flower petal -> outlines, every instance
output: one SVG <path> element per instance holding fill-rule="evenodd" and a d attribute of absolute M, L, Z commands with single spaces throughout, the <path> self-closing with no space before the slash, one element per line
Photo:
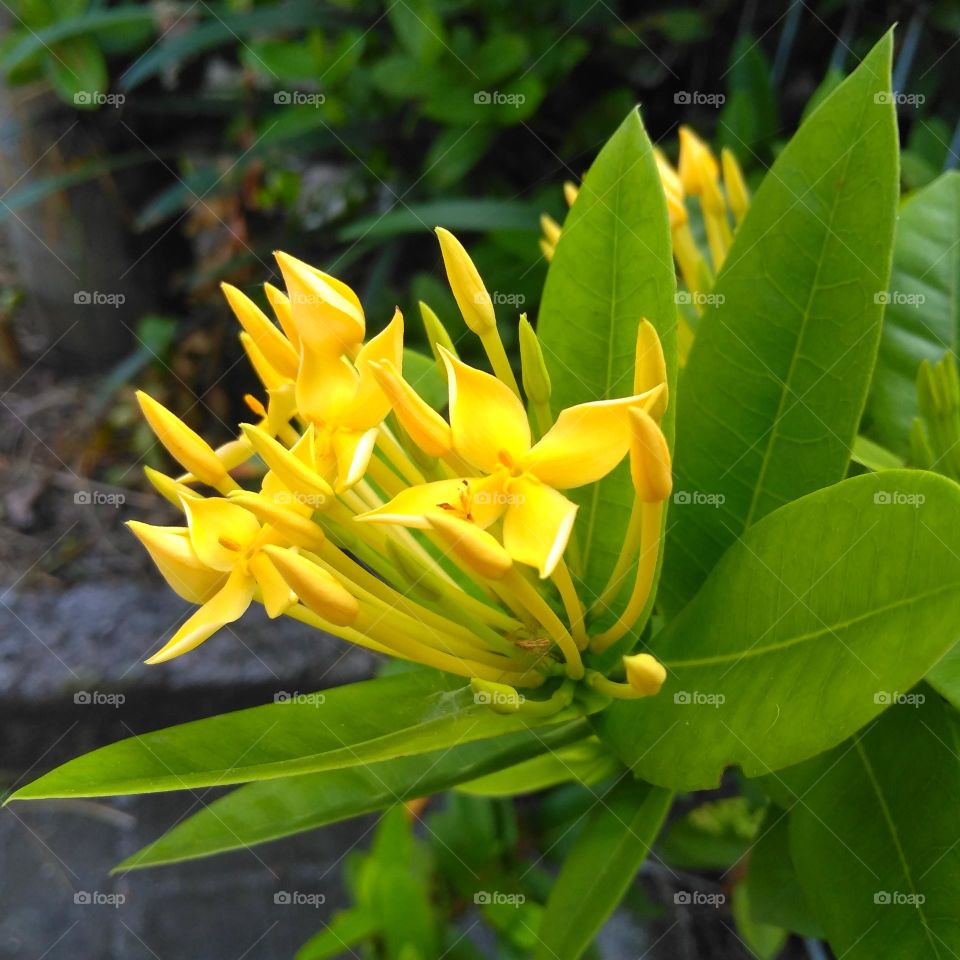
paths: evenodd
<path fill-rule="evenodd" d="M 499 468 L 520 462 L 530 449 L 531 435 L 524 405 L 508 386 L 495 377 L 461 362 L 441 346 L 439 349 L 448 373 L 450 420 L 454 450 L 472 465 L 486 473 L 492 473 Z"/>
<path fill-rule="evenodd" d="M 344 357 L 304 344 L 301 350 L 300 364 L 296 381 L 296 409 L 308 420 L 329 424 L 337 424 L 351 407 L 357 392 L 359 378 L 354 368 Z"/>
<path fill-rule="evenodd" d="M 296 595 L 265 553 L 258 551 L 250 560 L 249 569 L 259 587 L 263 604 L 269 618 L 274 619 L 286 612 L 289 608 L 297 603 Z"/>
<path fill-rule="evenodd" d="M 342 586 L 338 580 L 321 567 L 294 551 L 274 546 L 268 546 L 265 551 L 284 579 L 296 592 L 307 607 L 319 616 L 338 626 L 348 626 L 354 622 L 359 612 L 359 605 L 356 599 Z"/>
<path fill-rule="evenodd" d="M 146 664 L 155 664 L 170 660 L 197 647 L 224 626 L 237 620 L 246 612 L 252 600 L 254 589 L 254 580 L 238 568 L 232 572 L 222 588 L 186 621 L 162 649 L 147 660 Z"/>
<path fill-rule="evenodd" d="M 511 481 L 510 490 L 512 498 L 504 520 L 503 540 L 505 548 L 515 561 L 536 567 L 542 579 L 549 577 L 562 557 L 572 530 L 578 507 L 557 491 L 533 477 L 526 475 Z"/>
<path fill-rule="evenodd" d="M 631 432 L 628 411 L 631 406 L 643 405 L 646 396 L 638 395 L 620 399 L 591 402 L 568 408 L 561 412 L 556 422 L 534 447 L 524 462 L 524 467 L 548 485 L 558 489 L 578 487 L 598 480 L 615 468 L 628 452 Z"/>
<path fill-rule="evenodd" d="M 242 553 L 260 533 L 261 527 L 256 518 L 245 509 L 222 498 L 184 498 L 180 500 L 187 517 L 191 543 L 199 559 L 209 567 L 226 572 L 234 568 Z"/>
<path fill-rule="evenodd" d="M 386 360 L 402 371 L 404 322 L 401 312 L 396 308 L 393 319 L 383 331 L 365 344 L 358 353 L 355 363 L 359 379 L 356 391 L 341 424 L 359 430 L 366 430 L 378 425 L 390 411 L 391 401 L 379 383 L 371 364 Z"/>
<path fill-rule="evenodd" d="M 332 445 L 337 464 L 336 492 L 342 492 L 355 484 L 364 476 L 377 440 L 378 428 L 375 427 L 362 433 L 357 431 L 339 430 L 332 435 Z"/>
<path fill-rule="evenodd" d="M 355 517 L 357 521 L 391 523 L 423 529 L 430 529 L 429 517 L 441 514 L 464 520 L 469 520 L 482 529 L 491 525 L 506 509 L 506 498 L 503 494 L 503 474 L 487 478 L 466 478 L 437 481 L 407 488 L 383 506 Z"/>
<path fill-rule="evenodd" d="M 413 387 L 404 380 L 392 363 L 386 361 L 370 365 L 381 386 L 390 399 L 394 411 L 400 423 L 420 449 L 430 457 L 439 457 L 450 451 L 452 443 L 451 430 L 446 421 L 417 394 Z"/>
<path fill-rule="evenodd" d="M 276 371 L 290 380 L 295 377 L 298 363 L 298 354 L 287 338 L 269 319 L 252 300 L 237 288 L 227 283 L 222 283 L 221 288 L 230 306 L 244 330 L 254 341 L 262 354 Z"/>
<path fill-rule="evenodd" d="M 127 525 L 147 550 L 158 569 L 170 587 L 182 598 L 192 603 L 199 604 L 206 602 L 222 587 L 226 580 L 226 574 L 204 564 L 196 554 L 191 544 L 187 527 L 168 527 L 156 526 L 136 521 L 129 521 Z"/>

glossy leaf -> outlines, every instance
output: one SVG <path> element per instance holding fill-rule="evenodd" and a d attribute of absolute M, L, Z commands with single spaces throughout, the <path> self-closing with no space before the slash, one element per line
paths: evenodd
<path fill-rule="evenodd" d="M 901 208 L 897 229 L 891 278 L 888 287 L 884 325 L 871 397 L 871 433 L 885 445 L 905 456 L 909 453 L 909 429 L 917 410 L 916 382 L 918 369 L 923 358 L 935 363 L 946 352 L 960 350 L 960 247 L 956 242 L 960 232 L 960 173 L 954 171 L 945 174 L 906 199 Z"/>
<path fill-rule="evenodd" d="M 790 823 L 791 851 L 804 889 L 836 955 L 849 960 L 874 960 L 880 956 L 950 958 L 960 953 L 960 907 L 955 893 L 960 882 L 960 768 L 954 716 L 933 693 L 920 689 L 925 702 L 894 705 L 870 728 L 819 761 L 814 784 L 792 811 Z"/>
<path fill-rule="evenodd" d="M 667 666 L 668 679 L 658 696 L 615 705 L 597 717 L 597 728 L 642 779 L 681 790 L 715 788 L 725 767 L 737 763 L 752 777 L 799 762 L 837 744 L 879 714 L 890 692 L 909 689 L 952 647 L 960 630 L 960 554 L 942 533 L 954 525 L 960 506 L 960 486 L 945 478 L 921 471 L 895 470 L 853 478 L 785 506 L 751 528 L 724 556 L 692 603 L 652 641 L 653 650 Z"/>
<path fill-rule="evenodd" d="M 673 798 L 672 792 L 635 781 L 627 777 L 594 803 L 588 819 L 563 865 L 549 897 L 540 930 L 536 960 L 575 960 L 583 954 L 624 895 L 649 852 L 666 816 Z"/>
<path fill-rule="evenodd" d="M 880 330 L 882 305 L 877 296 L 887 289 L 898 183 L 896 123 L 889 91 L 892 37 L 888 33 L 850 77 L 804 123 L 769 171 L 737 233 L 715 287 L 716 304 L 705 309 L 681 382 L 678 403 L 674 493 L 660 599 L 668 611 L 677 611 L 692 598 L 707 573 L 742 531 L 780 505 L 844 478 L 869 386 Z"/>
<path fill-rule="evenodd" d="M 457 784 L 525 760 L 584 736 L 588 729 L 585 721 L 576 721 L 532 733 L 524 732 L 467 744 L 437 752 L 296 777 L 247 784 L 213 802 L 116 867 L 117 872 L 204 857 L 289 836 L 415 798 L 441 792 Z"/>
<path fill-rule="evenodd" d="M 676 330 L 675 279 L 665 201 L 648 139 L 638 112 L 633 109 L 592 164 L 566 221 L 548 272 L 538 324 L 539 338 L 553 382 L 552 405 L 555 411 L 579 403 L 629 395 L 632 391 L 637 327 L 644 316 L 654 324 L 663 343 L 672 391 L 676 368 Z M 588 586 L 599 592 L 617 556 L 634 497 L 628 471 L 624 465 L 600 483 L 572 493 L 581 505 L 576 525 L 583 576 Z M 672 437 L 672 403 L 664 427 Z"/>
<path fill-rule="evenodd" d="M 226 785 L 357 766 L 400 757 L 409 757 L 448 747 L 524 730 L 529 725 L 515 715 L 497 715 L 484 705 L 476 704 L 470 687 L 461 679 L 429 670 L 415 670 L 259 707 L 229 713 L 121 741 L 66 763 L 14 793 L 13 799 L 116 795 Z M 546 718 L 549 724 L 571 719 L 571 710 Z"/>

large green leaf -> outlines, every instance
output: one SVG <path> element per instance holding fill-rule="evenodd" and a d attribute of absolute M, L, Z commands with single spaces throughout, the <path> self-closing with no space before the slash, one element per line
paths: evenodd
<path fill-rule="evenodd" d="M 300 776 L 247 784 L 210 804 L 119 865 L 116 870 L 122 871 L 200 858 L 285 837 L 365 813 L 387 808 L 392 804 L 443 791 L 455 785 L 561 747 L 588 734 L 589 727 L 583 720 L 535 731 L 523 732 L 466 744 L 428 754 Z"/>
<path fill-rule="evenodd" d="M 550 895 L 540 928 L 536 960 L 575 960 L 582 955 L 622 898 L 650 850 L 674 798 L 671 792 L 625 777 L 605 795 L 598 798 L 582 831 L 564 862 Z"/>
<path fill-rule="evenodd" d="M 799 762 L 831 747 L 852 734 L 883 709 L 885 694 L 910 689 L 960 636 L 960 556 L 943 532 L 954 527 L 960 506 L 960 486 L 936 474 L 904 469 L 856 477 L 788 504 L 748 530 L 716 566 L 694 601 L 651 642 L 668 669 L 667 683 L 656 697 L 618 704 L 599 715 L 596 726 L 644 780 L 681 790 L 716 787 L 726 766 L 737 763 L 752 777 Z"/>
<path fill-rule="evenodd" d="M 742 531 L 777 507 L 844 477 L 865 401 L 880 333 L 883 291 L 887 290 L 898 185 L 897 136 L 893 104 L 882 94 L 889 90 L 892 37 L 888 33 L 851 76 L 807 119 L 767 174 L 738 232 L 715 287 L 716 303 L 705 310 L 681 381 L 677 416 L 676 481 L 660 601 L 673 612 L 688 602 L 717 560 Z"/>
<path fill-rule="evenodd" d="M 165 791 L 241 783 L 350 767 L 419 754 L 527 729 L 528 722 L 516 715 L 499 715 L 475 701 L 470 687 L 463 679 L 428 670 L 416 670 L 201 720 L 120 741 L 68 762 L 17 791 L 11 799 L 93 796 Z M 545 719 L 547 723 L 563 722 L 574 715 L 570 709 Z"/>
<path fill-rule="evenodd" d="M 909 429 L 917 410 L 916 382 L 918 367 L 923 359 L 938 361 L 947 350 L 957 352 L 960 345 L 960 231 L 960 173 L 952 170 L 910 196 L 900 208 L 884 324 L 870 404 L 871 431 L 883 444 L 905 456 L 910 452 Z"/>
<path fill-rule="evenodd" d="M 537 329 L 553 382 L 552 405 L 555 411 L 579 403 L 628 395 L 632 392 L 636 334 L 640 319 L 646 317 L 658 330 L 667 358 L 671 392 L 676 379 L 676 330 L 675 279 L 665 201 L 649 141 L 637 110 L 632 111 L 607 143 L 591 167 L 565 223 L 548 272 Z M 617 556 L 633 498 L 628 471 L 624 466 L 602 482 L 590 486 L 577 498 L 581 506 L 575 530 L 582 553 L 582 574 L 588 586 L 599 592 Z M 664 428 L 672 438 L 672 405 Z"/>
<path fill-rule="evenodd" d="M 790 815 L 790 848 L 804 889 L 836 955 L 849 960 L 874 960 L 878 957 L 954 958 L 960 953 L 960 843 L 960 768 L 954 716 L 935 694 L 923 688 L 914 697 L 926 697 L 925 702 L 894 705 L 868 730 L 819 760 L 814 781 Z"/>

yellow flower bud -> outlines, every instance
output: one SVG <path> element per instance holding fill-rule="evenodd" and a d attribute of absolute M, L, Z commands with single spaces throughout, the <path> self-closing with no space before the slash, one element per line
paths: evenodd
<path fill-rule="evenodd" d="M 579 187 L 571 181 L 566 181 L 563 185 L 564 196 L 568 207 L 572 207 L 579 193 Z"/>
<path fill-rule="evenodd" d="M 688 216 L 683 185 L 676 171 L 659 148 L 654 148 L 653 152 L 658 171 L 665 194 L 671 231 L 675 230 L 687 222 Z"/>
<path fill-rule="evenodd" d="M 339 626 L 349 626 L 355 621 L 359 613 L 359 602 L 326 570 L 294 551 L 268 544 L 263 550 L 289 586 L 306 606 L 321 618 Z"/>
<path fill-rule="evenodd" d="M 210 599 L 223 585 L 227 575 L 204 564 L 195 553 L 186 528 L 156 526 L 136 521 L 128 521 L 127 526 L 147 550 L 158 569 L 170 587 L 181 597 L 191 603 L 200 604 Z"/>
<path fill-rule="evenodd" d="M 250 424 L 241 424 L 241 429 L 257 453 L 284 484 L 296 493 L 314 495 L 332 496 L 333 492 L 328 482 L 305 463 L 293 452 L 285 447 L 260 428 Z"/>
<path fill-rule="evenodd" d="M 659 692 L 666 678 L 666 669 L 655 657 L 646 653 L 623 656 L 623 662 L 626 672 L 626 677 L 630 686 L 645 696 L 653 696 Z"/>
<path fill-rule="evenodd" d="M 667 381 L 666 364 L 661 342 L 655 327 L 646 318 L 642 318 L 637 331 L 633 393 L 636 395 L 645 393 L 661 384 L 666 385 Z M 666 389 L 657 405 L 657 409 L 649 411 L 654 418 L 659 420 L 665 410 L 668 400 Z"/>
<path fill-rule="evenodd" d="M 184 483 L 150 467 L 144 467 L 144 472 L 148 480 L 161 496 L 177 508 L 181 509 L 181 497 L 198 497 L 202 495 Z"/>
<path fill-rule="evenodd" d="M 631 474 L 636 494 L 640 502 L 655 503 L 668 499 L 672 490 L 671 459 L 666 439 L 656 422 L 646 411 L 639 407 L 632 407 L 629 411 L 631 426 L 630 457 Z"/>
<path fill-rule="evenodd" d="M 239 334 L 240 342 L 259 380 L 268 391 L 278 388 L 289 381 L 276 369 L 263 353 L 255 340 L 244 331 Z"/>
<path fill-rule="evenodd" d="M 749 191 L 740 166 L 734 154 L 727 148 L 723 148 L 721 152 L 721 160 L 723 172 L 723 179 L 728 201 L 738 225 L 745 215 L 750 203 Z"/>
<path fill-rule="evenodd" d="M 525 313 L 520 316 L 519 327 L 519 345 L 521 358 L 523 387 L 529 400 L 534 403 L 545 404 L 549 403 L 551 392 L 551 381 L 537 336 Z"/>
<path fill-rule="evenodd" d="M 293 318 L 289 299 L 286 294 L 270 283 L 264 283 L 264 290 L 271 307 L 283 332 L 295 349 L 299 349 L 299 336 Z"/>
<path fill-rule="evenodd" d="M 470 684 L 474 692 L 475 703 L 487 706 L 493 711 L 499 714 L 510 714 L 518 712 L 525 699 L 514 687 L 502 683 L 471 677 Z"/>
<path fill-rule="evenodd" d="M 540 218 L 540 222 L 543 233 L 545 239 L 550 245 L 555 246 L 561 235 L 561 227 L 559 223 L 547 214 L 542 214 Z"/>
<path fill-rule="evenodd" d="M 251 512 L 261 523 L 268 524 L 293 545 L 312 550 L 318 549 L 326 539 L 326 535 L 320 526 L 294 509 L 296 503 L 309 503 L 303 500 L 295 500 L 295 495 L 291 491 L 278 490 L 272 493 L 264 493 L 258 494 L 247 491 L 237 491 L 230 496 L 230 502 L 235 503 Z"/>
<path fill-rule="evenodd" d="M 452 446 L 451 430 L 446 421 L 422 399 L 410 385 L 402 378 L 389 360 L 370 364 L 378 383 L 391 402 L 394 413 L 411 438 L 428 456 L 439 457 L 449 452 Z"/>
<path fill-rule="evenodd" d="M 292 380 L 296 377 L 299 359 L 297 352 L 287 339 L 251 299 L 234 286 L 222 282 L 221 287 L 232 310 L 246 333 L 253 339 L 260 351 L 270 364 L 282 376 Z"/>
<path fill-rule="evenodd" d="M 236 488 L 237 484 L 229 476 L 223 464 L 212 447 L 195 432 L 161 404 L 142 391 L 137 391 L 136 395 L 143 414 L 157 438 L 176 461 L 201 482 L 216 487 Z"/>
<path fill-rule="evenodd" d="M 453 234 L 441 227 L 437 227 L 435 231 L 439 239 L 448 281 L 467 326 L 475 333 L 481 336 L 496 329 L 496 318 L 491 298 L 473 262 L 465 249 Z"/>
<path fill-rule="evenodd" d="M 467 520 L 431 513 L 428 519 L 431 526 L 449 546 L 453 553 L 482 577 L 493 580 L 502 579 L 510 570 L 514 562 L 503 546 L 491 535 Z"/>
<path fill-rule="evenodd" d="M 687 194 L 698 195 L 702 193 L 706 183 L 711 181 L 715 183 L 719 175 L 719 169 L 716 159 L 707 144 L 702 140 L 687 126 L 681 126 L 679 131 L 680 149 L 678 172 L 683 189 Z"/>

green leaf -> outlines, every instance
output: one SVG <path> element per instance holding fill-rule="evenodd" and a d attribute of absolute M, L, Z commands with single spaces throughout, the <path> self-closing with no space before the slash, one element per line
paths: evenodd
<path fill-rule="evenodd" d="M 447 747 L 519 731 L 538 723 L 535 717 L 530 724 L 515 715 L 498 715 L 475 701 L 470 686 L 462 679 L 430 670 L 416 670 L 230 713 L 123 740 L 66 763 L 16 792 L 12 799 L 95 796 L 164 791 L 226 785 L 350 767 L 396 758 L 414 756 Z M 549 724 L 567 721 L 575 714 L 569 709 L 546 719 Z"/>
<path fill-rule="evenodd" d="M 632 110 L 592 164 L 567 218 L 548 272 L 538 323 L 538 333 L 553 384 L 552 406 L 555 411 L 580 403 L 631 395 L 636 336 L 640 318 L 647 317 L 656 328 L 663 343 L 672 397 L 676 370 L 676 330 L 675 277 L 665 202 L 650 143 L 637 110 Z M 616 560 L 634 496 L 626 464 L 598 484 L 573 493 L 580 506 L 575 530 L 582 557 L 582 578 L 598 594 Z M 667 412 L 666 431 L 672 438 L 672 403 Z"/>
<path fill-rule="evenodd" d="M 562 867 L 550 895 L 540 930 L 536 960 L 575 960 L 582 955 L 623 897 L 650 850 L 670 807 L 673 797 L 671 792 L 627 778 L 621 781 L 593 805 L 587 821 Z"/>
<path fill-rule="evenodd" d="M 774 960 L 781 955 L 788 936 L 787 931 L 779 927 L 757 921 L 752 912 L 751 892 L 744 883 L 735 886 L 732 892 L 732 911 L 738 935 L 754 956 L 762 960 Z"/>
<path fill-rule="evenodd" d="M 960 881 L 960 769 L 954 716 L 928 689 L 923 703 L 894 705 L 869 729 L 818 762 L 813 785 L 794 808 L 790 820 L 791 851 L 803 886 L 835 954 L 849 960 L 874 960 L 880 956 L 950 958 L 960 953 L 960 906 L 955 895 Z"/>
<path fill-rule="evenodd" d="M 757 39 L 749 34 L 741 34 L 733 46 L 728 74 L 728 96 L 720 115 L 717 134 L 720 144 L 729 148 L 740 157 L 755 156 L 777 132 L 778 123 L 776 98 L 772 87 L 770 66 Z"/>
<path fill-rule="evenodd" d="M 423 399 L 434 409 L 441 410 L 446 407 L 448 399 L 447 385 L 439 371 L 436 360 L 410 348 L 405 348 L 403 355 L 403 374 L 408 383 L 413 386 Z"/>
<path fill-rule="evenodd" d="M 799 130 L 765 178 L 738 232 L 713 291 L 718 301 L 703 314 L 679 390 L 674 495 L 660 601 L 672 613 L 688 602 L 716 561 L 743 530 L 780 505 L 844 478 L 865 401 L 879 336 L 882 309 L 876 295 L 887 288 L 897 192 L 897 143 L 894 111 L 888 97 L 874 98 L 888 90 L 892 37 L 888 34 Z"/>
<path fill-rule="evenodd" d="M 387 8 L 387 16 L 401 47 L 419 64 L 427 65 L 436 60 L 446 47 L 443 24 L 432 4 L 426 0 L 404 0 L 404 3 L 392 3 Z"/>
<path fill-rule="evenodd" d="M 581 720 L 535 732 L 523 732 L 466 744 L 428 754 L 300 776 L 248 784 L 211 803 L 117 866 L 118 872 L 200 858 L 289 836 L 362 814 L 384 809 L 393 804 L 448 790 L 460 782 L 485 775 L 581 738 L 588 732 L 586 722 Z"/>
<path fill-rule="evenodd" d="M 951 171 L 910 196 L 901 207 L 896 236 L 892 274 L 887 290 L 887 305 L 870 406 L 871 433 L 886 446 L 904 456 L 910 454 L 909 429 L 917 410 L 916 385 L 917 371 L 922 360 L 938 361 L 946 351 L 960 351 L 960 249 L 956 241 L 960 231 L 960 172 Z"/>
<path fill-rule="evenodd" d="M 369 911 L 358 908 L 338 912 L 326 927 L 303 945 L 296 953 L 295 960 L 328 960 L 342 956 L 352 947 L 361 941 L 369 938 L 375 933 L 377 926 L 376 920 Z"/>
<path fill-rule="evenodd" d="M 640 778 L 681 790 L 715 788 L 726 766 L 738 763 L 748 776 L 758 776 L 798 762 L 829 748 L 855 732 L 883 709 L 883 692 L 909 689 L 952 647 L 960 630 L 960 555 L 942 532 L 954 526 L 960 506 L 960 485 L 934 474 L 905 469 L 856 477 L 788 504 L 751 528 L 731 547 L 684 612 L 652 639 L 652 649 L 667 667 L 668 679 L 657 697 L 616 704 L 598 716 L 596 726 Z"/>
<path fill-rule="evenodd" d="M 55 90 L 64 102 L 81 109 L 97 109 L 98 105 L 95 94 L 105 94 L 109 83 L 106 61 L 97 43 L 91 38 L 78 36 L 62 42 L 52 48 L 46 60 L 47 76 Z"/>
<path fill-rule="evenodd" d="M 520 202 L 448 198 L 443 200 L 403 206 L 380 215 L 356 220 L 338 234 L 338 239 L 348 241 L 366 237 L 378 239 L 413 233 L 427 233 L 438 225 L 457 231 L 517 230 L 536 233 L 539 229 L 539 212 L 537 208 Z"/>
<path fill-rule="evenodd" d="M 744 883 L 749 891 L 749 906 L 751 915 L 756 922 L 783 928 L 804 936 L 820 940 L 823 936 L 822 930 L 814 918 L 796 872 L 789 846 L 789 815 L 783 810 L 771 807 L 759 831 L 759 835 L 752 847 Z"/>

